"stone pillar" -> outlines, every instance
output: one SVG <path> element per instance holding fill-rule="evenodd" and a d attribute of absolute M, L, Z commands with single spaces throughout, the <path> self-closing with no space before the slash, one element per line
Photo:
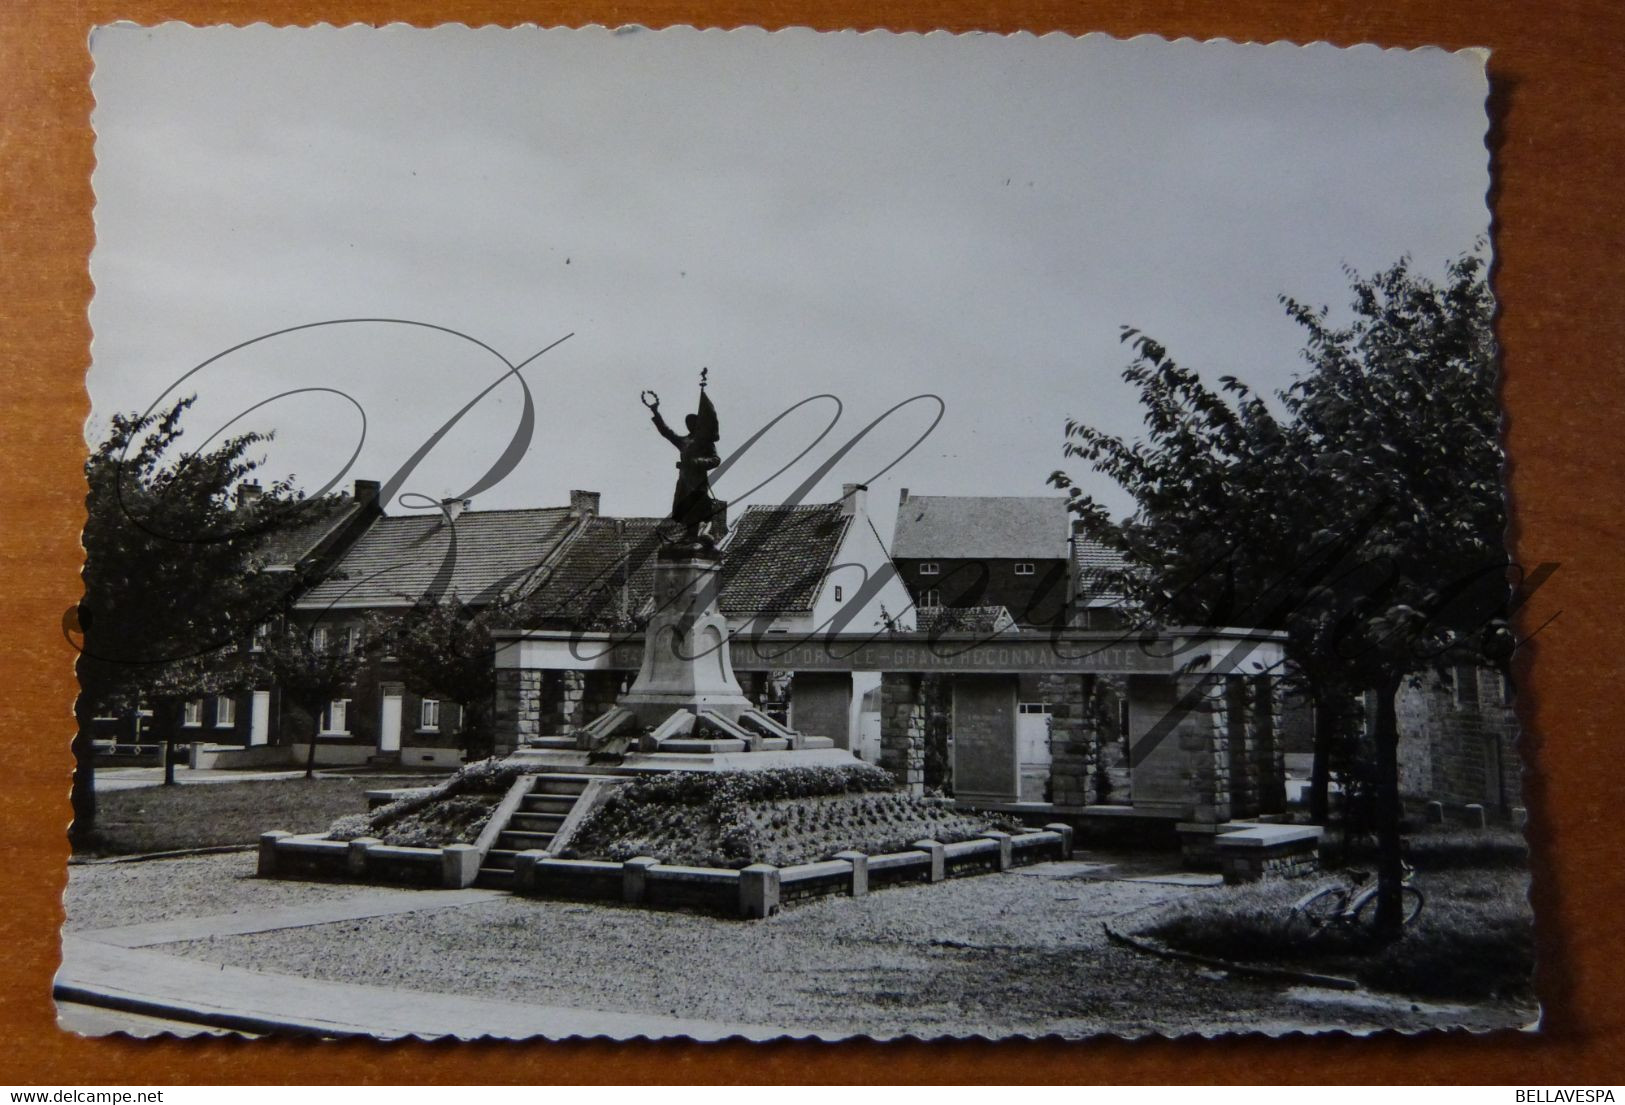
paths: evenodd
<path fill-rule="evenodd" d="M 1218 727 L 1223 735 L 1225 756 L 1228 765 L 1231 817 L 1253 817 L 1259 812 L 1259 792 L 1253 739 L 1256 735 L 1250 721 L 1251 697 L 1245 676 L 1231 674 L 1223 677 L 1223 696 L 1217 704 L 1223 715 Z"/>
<path fill-rule="evenodd" d="M 556 709 L 561 732 L 581 727 L 591 720 L 585 713 L 586 685 L 586 673 L 578 670 L 566 670 L 558 673 L 558 695 Z"/>
<path fill-rule="evenodd" d="M 767 864 L 753 864 L 741 870 L 739 884 L 739 906 L 742 916 L 751 919 L 763 919 L 779 912 L 781 887 L 781 876 L 779 867 Z"/>
<path fill-rule="evenodd" d="M 1286 808 L 1284 749 L 1279 730 L 1281 695 L 1280 679 L 1272 675 L 1251 676 L 1251 708 L 1248 718 L 1258 791 L 1259 812 L 1265 814 L 1284 813 Z"/>
<path fill-rule="evenodd" d="M 1186 817 L 1189 821 L 1207 824 L 1228 821 L 1232 817 L 1228 740 L 1228 713 L 1225 708 L 1227 689 L 1225 676 L 1193 674 L 1175 679 L 1176 707 L 1180 713 L 1174 729 L 1166 739 L 1175 741 L 1180 759 L 1180 776 L 1183 786 Z"/>
<path fill-rule="evenodd" d="M 883 673 L 881 683 L 882 719 L 880 766 L 892 773 L 909 795 L 918 796 L 923 794 L 926 719 L 919 675 L 903 673 Z"/>
<path fill-rule="evenodd" d="M 493 706 L 492 729 L 494 754 L 500 756 L 508 754 L 538 732 L 537 725 L 539 717 L 539 692 L 543 673 L 539 671 L 503 668 L 495 672 L 496 687 Z"/>
<path fill-rule="evenodd" d="M 1041 675 L 1040 689 L 1051 709 L 1050 801 L 1057 807 L 1081 807 L 1095 803 L 1093 774 L 1098 754 L 1098 728 L 1090 700 L 1094 687 L 1094 675 Z"/>

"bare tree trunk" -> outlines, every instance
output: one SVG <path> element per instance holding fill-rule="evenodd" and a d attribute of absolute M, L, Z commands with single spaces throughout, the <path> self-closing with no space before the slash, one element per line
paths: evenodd
<path fill-rule="evenodd" d="M 1322 691 L 1315 694 L 1312 770 L 1309 791 L 1309 814 L 1311 822 L 1317 825 L 1328 825 L 1330 816 L 1329 799 L 1330 766 L 1333 735 L 1336 730 L 1334 710 Z"/>
<path fill-rule="evenodd" d="M 313 779 L 316 766 L 317 743 L 321 726 L 320 710 L 316 710 L 311 713 L 312 730 L 306 759 L 305 772 L 305 779 Z"/>
<path fill-rule="evenodd" d="M 1397 938 L 1402 927 L 1403 904 L 1401 891 L 1403 878 L 1401 825 L 1402 811 L 1399 788 L 1397 751 L 1398 739 L 1396 700 L 1400 685 L 1398 679 L 1388 679 L 1379 687 L 1375 731 L 1377 762 L 1376 808 L 1379 853 L 1376 927 L 1378 934 L 1387 939 Z"/>
<path fill-rule="evenodd" d="M 96 815 L 95 773 L 92 712 L 85 695 L 81 694 L 79 701 L 76 705 L 77 727 L 71 746 L 75 761 L 71 792 L 72 821 L 69 832 L 70 844 L 77 850 L 90 844 L 94 835 Z"/>
<path fill-rule="evenodd" d="M 156 716 L 160 710 L 166 722 L 166 729 L 163 746 L 163 785 L 172 786 L 176 784 L 174 769 L 174 755 L 176 730 L 181 720 L 181 712 L 184 708 L 183 704 L 177 700 L 163 699 L 157 705 Z"/>

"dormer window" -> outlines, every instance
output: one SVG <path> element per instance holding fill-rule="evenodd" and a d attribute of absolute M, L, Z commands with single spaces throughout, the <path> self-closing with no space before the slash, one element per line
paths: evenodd
<path fill-rule="evenodd" d="M 1018 576 L 1030 576 L 1035 574 L 1035 566 L 1033 562 L 1017 562 L 1014 566 L 1014 574 Z"/>
<path fill-rule="evenodd" d="M 928 575 L 938 575 L 940 571 L 939 563 L 934 561 L 922 561 L 919 566 L 919 574 L 923 576 Z"/>

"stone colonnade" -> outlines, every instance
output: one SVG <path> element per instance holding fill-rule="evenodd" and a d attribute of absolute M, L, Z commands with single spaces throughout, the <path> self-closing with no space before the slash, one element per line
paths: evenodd
<path fill-rule="evenodd" d="M 1285 808 L 1284 747 L 1277 730 L 1280 705 L 1279 678 L 1254 674 L 1140 674 L 1112 677 L 1075 673 L 973 675 L 982 688 L 976 702 L 986 707 L 988 680 L 1008 680 L 1012 761 L 1018 700 L 1042 700 L 1049 710 L 1049 802 L 1060 814 L 1097 804 L 1097 770 L 1106 742 L 1119 739 L 1115 710 L 1100 710 L 1101 683 L 1126 696 L 1131 753 L 1130 794 L 1115 793 L 1115 801 L 1129 800 L 1137 812 L 1205 825 L 1278 812 Z M 537 736 L 561 735 L 611 709 L 628 672 L 499 667 L 495 724 L 498 755 Z M 930 679 L 952 684 L 955 673 L 926 676 L 916 672 L 882 671 L 879 763 L 911 794 L 924 790 Z M 996 789 L 985 796 L 994 801 L 1018 801 L 1019 789 L 1000 800 Z M 988 747 L 984 738 L 977 753 L 985 758 Z"/>
<path fill-rule="evenodd" d="M 1177 812 L 1185 822 L 1218 824 L 1229 820 L 1282 812 L 1285 808 L 1284 750 L 1277 732 L 1281 693 L 1278 678 L 1266 675 L 1218 674 L 1189 674 L 1174 679 L 1174 702 L 1165 717 L 1173 729 L 1162 738 L 1177 750 L 1182 809 Z M 1161 749 L 1136 750 L 1136 759 L 1168 754 Z M 1143 740 L 1150 734 L 1134 733 L 1135 741 Z"/>

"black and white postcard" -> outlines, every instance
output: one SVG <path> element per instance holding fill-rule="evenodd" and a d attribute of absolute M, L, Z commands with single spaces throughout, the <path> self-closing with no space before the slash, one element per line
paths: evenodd
<path fill-rule="evenodd" d="M 1485 53 L 1135 38 L 616 28 L 104 25 L 92 37 L 96 171 L 85 593 L 72 628 L 81 687 L 59 1017 L 74 1032 L 485 1038 L 972 1038 L 1530 1030 L 1538 1025 L 1512 614 L 1544 577 L 1509 561 L 1492 299 Z"/>

